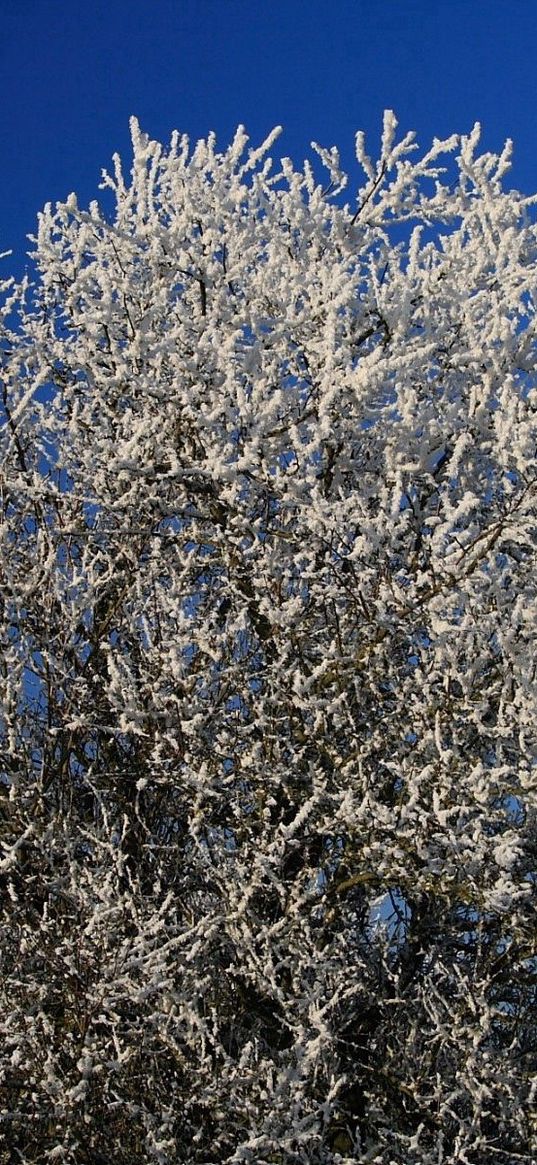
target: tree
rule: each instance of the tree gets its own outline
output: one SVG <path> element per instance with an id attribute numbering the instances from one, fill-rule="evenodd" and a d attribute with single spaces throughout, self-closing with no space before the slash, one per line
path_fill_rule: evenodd
<path id="1" fill-rule="evenodd" d="M 366 184 L 346 204 L 338 151 L 314 147 L 329 176 L 323 189 L 314 166 L 273 168 L 268 156 L 277 134 L 248 153 L 243 129 L 221 154 L 212 135 L 195 146 L 175 134 L 167 152 L 132 125 L 134 160 L 129 181 L 118 158 L 103 179 L 104 207 L 80 208 L 74 195 L 40 215 L 33 282 L 4 283 L 2 316 L 1 723 L 2 960 L 0 1022 L 2 1162 L 126 1163 L 460 1165 L 531 1162 L 535 1086 L 536 654 L 536 200 L 502 188 L 511 152 L 478 154 L 479 127 L 414 157 L 414 135 L 397 140 L 395 117 L 387 113 L 378 163 L 355 141 Z"/>

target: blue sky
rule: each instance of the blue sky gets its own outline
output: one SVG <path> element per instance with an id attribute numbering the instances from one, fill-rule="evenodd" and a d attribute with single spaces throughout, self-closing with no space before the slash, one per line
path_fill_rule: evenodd
<path id="1" fill-rule="evenodd" d="M 530 193 L 537 190 L 536 114 L 537 108 L 537 0 L 233 0 L 37 0 L 0 0 L 2 100 L 0 107 L 0 142 L 3 170 L 0 185 L 0 251 L 12 247 L 15 256 L 3 263 L 3 272 L 22 270 L 37 212 L 47 200 L 63 199 L 73 189 L 84 202 L 96 195 L 101 168 L 108 165 L 115 149 L 129 157 L 128 118 L 134 113 L 150 136 L 167 139 L 175 127 L 196 139 L 214 128 L 224 145 L 241 121 L 256 141 L 277 123 L 286 130 L 276 149 L 299 161 L 306 155 L 312 138 L 327 146 L 337 143 L 347 164 L 352 167 L 354 133 L 359 127 L 378 137 L 383 108 L 394 107 L 403 129 L 415 129 L 424 145 L 432 137 L 468 130 L 476 119 L 483 123 L 486 148 L 499 148 L 506 136 L 514 137 L 516 150 L 512 184 Z"/>

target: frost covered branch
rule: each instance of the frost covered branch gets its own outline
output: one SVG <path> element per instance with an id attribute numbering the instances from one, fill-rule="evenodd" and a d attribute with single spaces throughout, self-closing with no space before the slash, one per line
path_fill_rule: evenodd
<path id="1" fill-rule="evenodd" d="M 434 144 L 423 156 L 388 112 L 377 162 L 359 133 L 355 149 L 366 180 L 343 174 L 338 152 L 316 146 L 317 166 L 269 161 L 278 132 L 251 152 L 242 127 L 227 150 L 175 134 L 167 151 L 132 125 L 134 159 L 129 177 L 117 157 L 102 184 L 113 214 L 70 198 L 39 217 L 33 285 L 3 284 L 0 323 L 2 446 L 0 550 L 0 880 L 3 912 L 0 993 L 0 1127 L 9 1160 L 90 1165 L 176 1164 L 483 1165 L 534 1161 L 536 794 L 536 230 L 532 200 L 502 188 L 510 153 L 479 154 L 479 131 Z"/>

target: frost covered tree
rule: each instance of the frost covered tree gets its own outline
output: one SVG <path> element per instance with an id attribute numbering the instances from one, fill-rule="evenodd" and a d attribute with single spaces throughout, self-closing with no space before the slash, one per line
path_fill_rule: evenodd
<path id="1" fill-rule="evenodd" d="M 386 114 L 378 162 L 357 134 L 358 193 L 342 172 L 337 151 L 318 148 L 316 166 L 269 161 L 276 134 L 251 151 L 241 128 L 228 150 L 175 135 L 166 151 L 132 124 L 134 162 L 127 179 L 118 158 L 103 179 L 103 204 L 81 209 L 74 195 L 40 215 L 33 282 L 4 282 L 1 319 L 0 730 L 1 953 L 0 1000 L 0 1161 L 76 1165 L 289 1165 L 513 1165 L 535 1161 L 536 1038 L 537 478 L 537 199 L 503 190 L 510 152 L 479 154 L 479 128 L 417 153 L 412 133 L 398 140 L 394 115 Z"/>

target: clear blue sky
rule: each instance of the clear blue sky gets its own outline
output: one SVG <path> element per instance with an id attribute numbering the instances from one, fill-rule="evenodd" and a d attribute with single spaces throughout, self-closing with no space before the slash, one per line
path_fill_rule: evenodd
<path id="1" fill-rule="evenodd" d="M 38 208 L 75 190 L 84 201 L 96 196 L 101 167 L 108 166 L 115 149 L 128 156 L 128 117 L 135 113 L 149 134 L 166 140 L 174 127 L 196 138 L 214 129 L 224 144 L 241 121 L 256 141 L 277 123 L 287 131 L 277 146 L 298 161 L 308 152 L 310 139 L 341 148 L 344 159 L 352 164 L 354 131 L 360 127 L 378 136 L 382 109 L 394 108 L 404 129 L 417 129 L 420 141 L 469 129 L 476 119 L 483 121 L 487 148 L 499 148 L 507 135 L 515 139 L 516 152 L 512 183 L 528 192 L 537 190 L 536 120 L 537 116 L 537 0 L 156 0 L 0 0 L 0 64 L 1 70 L 0 141 L 3 166 L 0 187 L 0 249 L 14 248 L 14 258 L 3 262 L 3 271 L 21 269 Z"/>

